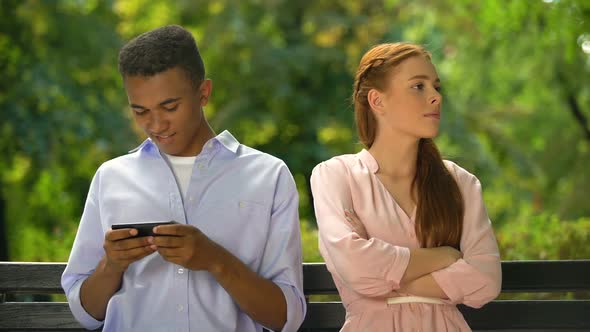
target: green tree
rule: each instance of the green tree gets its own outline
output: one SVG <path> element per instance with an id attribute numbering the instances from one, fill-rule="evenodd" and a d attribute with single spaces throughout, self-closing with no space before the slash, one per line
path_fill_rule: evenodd
<path id="1" fill-rule="evenodd" d="M 133 148 L 141 138 L 130 129 L 124 91 L 116 67 L 117 51 L 124 41 L 151 28 L 174 23 L 188 27 L 195 35 L 205 59 L 207 74 L 214 82 L 213 98 L 206 112 L 216 130 L 229 129 L 243 142 L 284 159 L 294 174 L 300 194 L 305 257 L 309 260 L 319 259 L 313 210 L 308 181 L 313 166 L 334 155 L 359 151 L 350 101 L 354 71 L 362 54 L 376 43 L 405 40 L 424 44 L 431 51 L 443 83 L 445 100 L 441 134 L 436 140 L 443 154 L 477 175 L 484 185 L 484 195 L 505 259 L 589 257 L 585 250 L 579 255 L 566 248 L 580 248 L 588 239 L 590 207 L 585 197 L 589 186 L 590 102 L 590 4 L 584 0 L 506 1 L 427 0 L 411 1 L 392 0 L 303 2 L 280 0 L 232 1 L 228 0 L 194 1 L 150 0 L 70 1 L 0 1 L 0 68 L 4 74 L 0 81 L 0 209 L 5 201 L 4 224 L 0 218 L 0 229 L 8 230 L 11 258 L 22 260 L 64 260 L 70 248 L 92 174 L 100 163 Z M 534 246 L 529 251 L 518 245 L 519 241 Z"/>
<path id="2" fill-rule="evenodd" d="M 49 260 L 66 258 L 82 209 L 89 181 L 98 165 L 108 157 L 124 151 L 130 141 L 136 140 L 121 109 L 124 101 L 115 65 L 116 51 L 122 42 L 115 29 L 117 18 L 107 3 L 100 1 L 81 2 L 61 1 L 1 1 L 0 6 L 0 65 L 3 76 L 0 82 L 0 153 L 0 199 L 5 201 L 5 210 L 0 216 L 0 229 L 6 230 L 8 241 L 0 238 L 1 243 L 9 243 L 10 257 L 22 260 Z M 7 259 L 5 251 L 0 259 Z"/>

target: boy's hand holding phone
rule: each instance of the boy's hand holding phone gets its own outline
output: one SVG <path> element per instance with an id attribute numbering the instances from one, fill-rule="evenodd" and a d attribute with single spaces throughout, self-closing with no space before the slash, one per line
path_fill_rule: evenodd
<path id="1" fill-rule="evenodd" d="M 191 270 L 206 270 L 214 274 L 221 266 L 226 259 L 228 253 L 227 250 L 209 238 L 197 228 L 191 225 L 180 224 L 174 225 L 163 225 L 156 227 L 156 235 L 164 235 L 151 237 L 150 240 L 153 244 L 152 249 L 157 250 L 160 255 L 166 260 L 172 263 L 182 266 Z"/>
<path id="2" fill-rule="evenodd" d="M 153 228 L 159 225 L 168 225 L 176 223 L 170 220 L 166 222 L 135 223 L 127 224 L 118 224 L 112 225 L 112 229 L 106 233 L 103 247 L 106 253 L 106 267 L 117 273 L 122 273 L 127 269 L 130 264 L 151 254 L 156 250 L 152 248 L 152 244 L 149 237 L 156 235 L 153 232 Z"/>
<path id="3" fill-rule="evenodd" d="M 117 273 L 124 273 L 130 264 L 147 256 L 154 252 L 149 241 L 149 237 L 138 237 L 138 229 L 127 228 L 125 229 L 109 230 L 105 235 L 105 239 L 103 245 L 105 252 L 105 257 L 106 261 L 105 268 Z"/>
<path id="4" fill-rule="evenodd" d="M 166 260 L 192 270 L 205 270 L 213 272 L 221 266 L 226 250 L 210 239 L 194 226 L 168 221 L 170 222 L 155 222 L 112 225 L 112 230 L 106 233 L 104 249 L 107 253 L 107 265 L 121 272 L 125 271 L 130 264 L 147 256 L 156 251 Z"/>

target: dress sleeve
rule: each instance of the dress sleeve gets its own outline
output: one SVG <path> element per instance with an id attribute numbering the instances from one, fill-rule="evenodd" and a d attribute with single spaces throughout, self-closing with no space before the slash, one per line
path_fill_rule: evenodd
<path id="1" fill-rule="evenodd" d="M 465 205 L 465 210 L 462 236 L 460 246 L 464 257 L 448 267 L 432 273 L 434 279 L 453 303 L 461 303 L 474 308 L 478 308 L 497 297 L 501 289 L 501 262 L 497 243 L 490 220 L 485 209 L 480 182 L 476 177 L 460 169 L 457 173 L 465 173 L 458 176 L 458 182 L 463 194 Z"/>
<path id="2" fill-rule="evenodd" d="M 344 210 L 353 208 L 353 190 L 350 184 L 350 170 L 343 160 L 332 159 L 316 166 L 312 172 L 311 183 L 315 212 L 319 230 L 320 251 L 331 273 L 336 275 L 350 288 L 360 294 L 370 297 L 376 297 L 385 295 L 400 287 L 400 282 L 408 265 L 410 256 L 409 248 L 396 246 L 376 238 L 366 239 L 360 237 L 345 220 Z M 365 191 L 372 188 L 360 188 Z"/>

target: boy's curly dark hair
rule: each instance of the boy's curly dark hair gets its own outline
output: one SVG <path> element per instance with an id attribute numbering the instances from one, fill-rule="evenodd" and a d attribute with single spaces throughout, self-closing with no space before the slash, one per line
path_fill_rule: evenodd
<path id="1" fill-rule="evenodd" d="M 190 32 L 183 28 L 177 25 L 169 25 L 146 32 L 134 38 L 124 45 L 120 51 L 118 59 L 119 65 L 119 71 L 124 78 L 128 76 L 152 76 L 177 66 L 183 70 L 196 88 L 205 79 L 205 70 L 203 62 L 195 40 Z"/>

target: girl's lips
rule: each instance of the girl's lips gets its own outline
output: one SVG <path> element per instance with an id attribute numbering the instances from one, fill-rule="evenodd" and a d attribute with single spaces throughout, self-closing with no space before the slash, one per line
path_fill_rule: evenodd
<path id="1" fill-rule="evenodd" d="M 440 119 L 440 113 L 430 113 L 423 116 L 428 117 L 439 119 Z"/>

